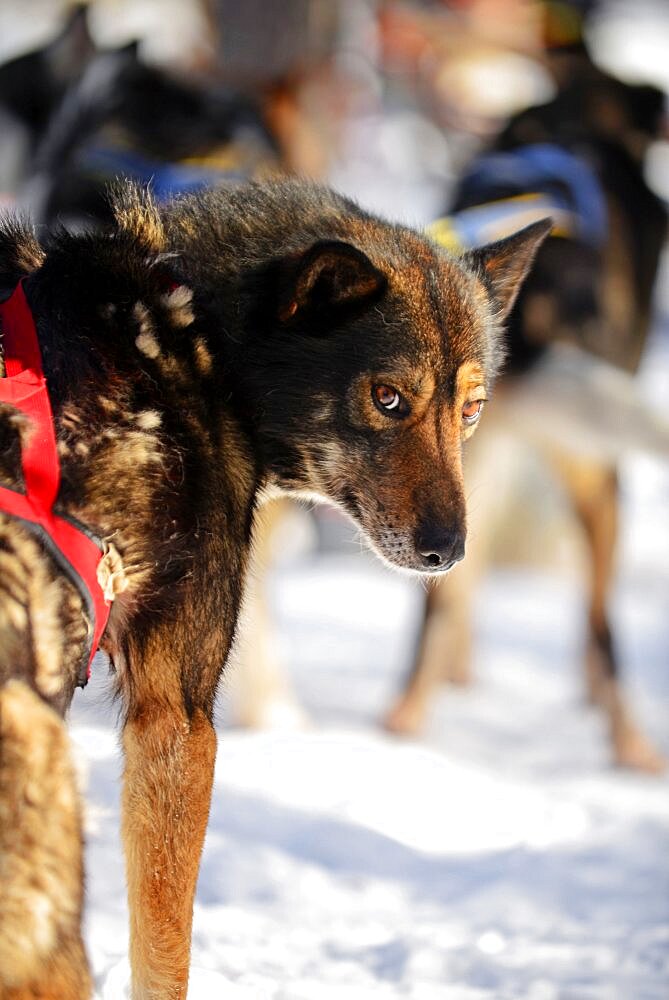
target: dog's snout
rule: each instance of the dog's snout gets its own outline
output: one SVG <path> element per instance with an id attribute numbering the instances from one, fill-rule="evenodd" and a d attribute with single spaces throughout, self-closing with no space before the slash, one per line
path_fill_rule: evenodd
<path id="1" fill-rule="evenodd" d="M 416 549 L 426 570 L 443 571 L 450 568 L 457 562 L 463 559 L 465 552 L 465 534 L 461 529 L 425 526 L 416 533 Z"/>

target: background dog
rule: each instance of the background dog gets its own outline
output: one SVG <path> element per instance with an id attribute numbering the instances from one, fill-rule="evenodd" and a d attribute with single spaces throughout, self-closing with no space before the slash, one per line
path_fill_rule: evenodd
<path id="1" fill-rule="evenodd" d="M 0 155 L 0 189 L 17 191 L 18 201 L 38 224 L 63 224 L 71 228 L 112 223 L 107 188 L 120 176 L 151 187 L 158 201 L 218 182 L 237 183 L 256 177 L 277 174 L 285 155 L 270 123 L 275 120 L 268 102 L 258 94 L 215 79 L 203 78 L 145 62 L 140 56 L 137 40 L 119 47 L 105 48 L 97 46 L 90 33 L 86 7 L 77 7 L 53 42 L 0 65 L 0 114 L 6 136 Z"/>
<path id="2" fill-rule="evenodd" d="M 191 197 L 159 211 L 148 197 L 124 188 L 115 201 L 116 225 L 104 235 L 57 233 L 43 246 L 29 227 L 8 222 L 0 239 L 0 287 L 5 297 L 22 278 L 39 334 L 62 465 L 56 508 L 116 548 L 119 585 L 102 645 L 111 658 L 123 702 L 125 767 L 123 832 L 131 913 L 131 956 L 135 996 L 186 996 L 193 898 L 210 799 L 215 747 L 212 715 L 217 685 L 235 632 L 257 503 L 268 487 L 327 498 L 347 511 L 385 561 L 413 572 L 437 574 L 451 567 L 464 553 L 465 515 L 460 449 L 478 422 L 501 352 L 501 324 L 549 224 L 545 221 L 456 261 L 413 232 L 381 222 L 324 189 L 288 183 Z M 0 907 L 1 983 L 3 998 L 82 998 L 91 987 L 81 939 L 81 845 L 77 808 L 60 715 L 73 696 L 88 630 L 84 600 L 23 523 L 0 516 L 0 674 L 2 706 L 2 866 L 7 875 Z M 21 490 L 21 437 L 30 431 L 7 406 L 2 410 L 2 483 Z"/>
<path id="3" fill-rule="evenodd" d="M 456 217 L 437 231 L 445 241 L 488 233 L 500 233 L 549 203 L 558 221 L 557 231 L 544 245 L 509 320 L 509 353 L 490 423 L 504 425 L 538 451 L 556 475 L 583 530 L 588 562 L 586 667 L 588 696 L 606 712 L 615 763 L 650 771 L 662 770 L 665 764 L 635 725 L 620 685 L 619 666 L 609 611 L 618 519 L 617 461 L 625 449 L 637 445 L 668 453 L 669 427 L 639 403 L 631 375 L 639 364 L 648 331 L 653 286 L 666 233 L 666 209 L 644 180 L 643 165 L 648 146 L 664 129 L 664 95 L 654 87 L 624 84 L 594 66 L 582 42 L 552 54 L 552 69 L 560 88 L 554 100 L 514 116 L 487 154 L 474 161 L 462 180 L 451 208 Z M 515 475 L 501 445 L 480 437 L 468 465 L 468 489 L 475 492 L 483 483 L 497 482 L 497 503 L 487 503 L 485 488 L 471 516 L 474 521 L 468 561 L 443 585 L 428 591 L 423 631 L 406 688 L 385 722 L 395 732 L 414 733 L 421 727 L 435 687 L 445 679 L 465 684 L 470 678 L 471 598 L 491 553 L 499 521 L 500 501 Z"/>

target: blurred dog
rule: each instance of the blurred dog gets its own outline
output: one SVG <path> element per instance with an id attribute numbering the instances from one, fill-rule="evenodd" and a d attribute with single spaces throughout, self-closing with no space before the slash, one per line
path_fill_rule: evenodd
<path id="1" fill-rule="evenodd" d="M 85 674 L 99 625 L 99 601 L 114 599 L 101 645 L 111 658 L 124 708 L 123 830 L 131 913 L 131 956 L 134 997 L 186 997 L 193 898 L 210 801 L 215 751 L 212 715 L 216 689 L 234 635 L 258 501 L 274 488 L 327 498 L 347 512 L 386 562 L 420 574 L 437 574 L 450 568 L 464 553 L 465 507 L 461 465 L 461 443 L 474 432 L 501 354 L 501 324 L 549 224 L 544 221 L 457 260 L 412 231 L 381 222 L 331 192 L 296 182 L 190 196 L 161 209 L 134 188 L 122 188 L 115 202 L 115 225 L 106 233 L 73 235 L 59 230 L 42 246 L 30 227 L 8 221 L 0 232 L 0 279 L 5 370 L 0 453 L 0 819 L 0 995 L 3 1000 L 82 1000 L 91 990 L 81 934 L 81 839 L 78 807 L 61 716 Z M 10 400 L 12 379 L 18 395 L 43 366 L 53 416 L 52 433 Z M 78 575 L 54 528 L 66 525 L 102 551 L 95 581 Z M 48 433 L 58 460 L 49 509 L 30 515 L 44 489 Z M 29 327 L 40 341 L 19 375 L 15 371 Z"/>
<path id="2" fill-rule="evenodd" d="M 49 225 L 59 222 L 72 228 L 112 223 L 107 187 L 118 176 L 151 186 L 159 201 L 222 181 L 236 183 L 277 172 L 283 157 L 271 128 L 267 125 L 268 111 L 254 95 L 212 79 L 192 78 L 142 61 L 136 41 L 119 48 L 100 49 L 89 35 L 86 8 L 77 8 L 53 42 L 0 66 L 0 116 L 4 119 L 6 146 L 23 151 L 23 157 L 13 157 L 14 174 L 9 177 L 0 160 L 0 191 L 16 192 L 20 207 L 27 209 L 36 221 Z"/>
<path id="3" fill-rule="evenodd" d="M 88 30 L 86 10 L 83 6 L 74 9 L 55 38 L 44 46 L 9 60 L 0 66 L 0 109 L 27 133 L 29 151 L 34 154 L 48 127 L 51 117 L 69 88 L 78 81 L 96 50 Z"/>
<path id="4" fill-rule="evenodd" d="M 451 211 L 454 215 L 435 227 L 435 235 L 453 248 L 486 239 L 548 210 L 557 221 L 509 318 L 509 355 L 489 424 L 505 423 L 514 435 L 540 451 L 561 482 L 584 533 L 590 563 L 586 660 L 589 695 L 607 714 L 615 763 L 649 771 L 661 770 L 665 764 L 633 722 L 619 682 L 619 670 L 608 610 L 618 518 L 617 460 L 624 449 L 638 445 L 669 454 L 669 427 L 640 404 L 630 375 L 638 366 L 648 333 L 653 285 L 666 235 L 666 210 L 644 181 L 643 160 L 649 143 L 662 134 L 664 97 L 655 87 L 627 85 L 595 68 L 581 42 L 554 53 L 554 72 L 561 85 L 555 100 L 514 117 L 489 153 L 477 158 L 461 182 Z M 413 733 L 421 727 L 437 684 L 448 679 L 463 683 L 469 679 L 470 601 L 489 555 L 496 515 L 484 497 L 474 513 L 473 539 L 465 566 L 427 595 L 423 630 L 416 658 L 404 692 L 385 720 L 394 732 Z M 480 438 L 471 456 L 467 481 L 470 492 L 489 476 L 496 449 Z M 499 489 L 510 471 L 497 463 Z"/>

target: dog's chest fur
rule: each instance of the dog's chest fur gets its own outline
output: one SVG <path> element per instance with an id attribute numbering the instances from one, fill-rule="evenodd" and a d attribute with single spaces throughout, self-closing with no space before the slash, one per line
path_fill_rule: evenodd
<path id="1" fill-rule="evenodd" d="M 59 504 L 121 553 L 127 588 L 113 602 L 106 645 L 113 653 L 123 647 L 119 638 L 129 621 L 140 633 L 143 619 L 170 615 L 182 602 L 185 587 L 206 588 L 218 613 L 216 622 L 200 622 L 200 627 L 226 633 L 225 645 L 229 647 L 241 597 L 241 580 L 250 537 L 252 508 L 257 479 L 251 444 L 226 400 L 225 381 L 217 370 L 222 361 L 213 356 L 195 322 L 189 286 L 181 284 L 165 291 L 144 288 L 135 303 L 104 303 L 102 308 L 107 336 L 121 341 L 112 358 L 95 345 L 87 358 L 65 357 L 62 375 L 54 364 L 49 374 L 50 352 L 45 349 L 45 364 L 50 383 L 59 386 L 55 411 L 62 476 Z"/>

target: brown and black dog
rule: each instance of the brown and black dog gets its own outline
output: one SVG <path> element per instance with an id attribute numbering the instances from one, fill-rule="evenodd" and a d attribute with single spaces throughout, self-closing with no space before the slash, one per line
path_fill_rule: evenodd
<path id="1" fill-rule="evenodd" d="M 102 646 L 112 661 L 124 715 L 123 829 L 131 916 L 130 943 L 134 999 L 186 997 L 193 898 L 209 807 L 216 742 L 211 720 L 217 686 L 235 631 L 257 504 L 271 487 L 323 497 L 339 505 L 361 526 L 374 549 L 392 565 L 428 575 L 447 570 L 464 553 L 465 509 L 461 465 L 462 443 L 474 430 L 502 353 L 501 324 L 549 224 L 542 221 L 509 238 L 456 260 L 415 232 L 377 220 L 339 196 L 313 186 L 289 182 L 193 196 L 158 210 L 147 195 L 129 187 L 116 193 L 114 226 L 107 234 L 54 234 L 42 245 L 28 226 L 11 221 L 0 232 L 0 287 L 6 297 L 20 279 L 37 326 L 62 468 L 56 510 L 84 525 L 119 553 L 113 575 L 116 595 Z M 80 1000 L 90 994 L 90 981 L 80 929 L 82 860 L 79 810 L 62 718 L 78 682 L 88 626 L 83 598 L 26 526 L 0 514 L 0 871 L 0 997 L 4 1000 Z M 0 411 L 0 478 L 5 487 L 22 490 L 20 450 L 31 428 L 6 404 Z"/>

